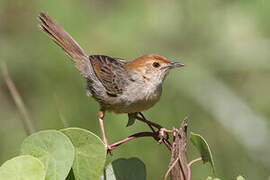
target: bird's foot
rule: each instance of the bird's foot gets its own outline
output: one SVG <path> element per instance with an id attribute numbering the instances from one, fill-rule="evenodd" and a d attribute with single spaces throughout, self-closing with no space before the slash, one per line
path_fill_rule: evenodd
<path id="1" fill-rule="evenodd" d="M 165 128 L 160 128 L 158 132 L 159 141 L 157 141 L 161 144 L 163 142 L 163 138 L 164 139 L 168 140 L 169 138 L 169 134 L 172 134 L 173 132 L 173 130 L 168 130 Z M 166 138 L 164 138 L 165 136 L 166 133 Z"/>

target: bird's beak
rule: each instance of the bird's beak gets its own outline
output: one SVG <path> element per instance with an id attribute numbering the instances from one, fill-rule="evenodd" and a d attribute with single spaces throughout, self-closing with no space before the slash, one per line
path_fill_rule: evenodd
<path id="1" fill-rule="evenodd" d="M 180 67 L 184 66 L 184 64 L 179 62 L 171 62 L 169 65 L 169 67 L 173 68 L 176 67 Z"/>
<path id="2" fill-rule="evenodd" d="M 164 66 L 160 69 L 171 69 L 177 67 L 181 67 L 185 65 L 179 62 L 172 62 L 174 61 L 171 62 L 165 66 Z"/>

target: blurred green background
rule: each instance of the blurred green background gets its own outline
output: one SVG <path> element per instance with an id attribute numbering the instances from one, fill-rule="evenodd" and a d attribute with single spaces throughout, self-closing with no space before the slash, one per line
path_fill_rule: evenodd
<path id="1" fill-rule="evenodd" d="M 239 174 L 243 175 L 247 180 L 268 179 L 270 175 L 270 109 L 270 20 L 270 1 L 264 0 L 213 0 L 209 1 L 191 0 L 139 0 L 135 1 L 119 0 L 11 0 L 0 0 L 0 61 L 6 61 L 11 76 L 22 96 L 37 130 L 63 128 L 55 98 L 56 95 L 62 113 L 69 126 L 86 128 L 100 135 L 97 117 L 98 104 L 85 94 L 85 82 L 62 50 L 38 30 L 36 17 L 40 11 L 44 11 L 57 20 L 79 43 L 88 54 L 102 54 L 131 60 L 144 54 L 155 53 L 186 64 L 183 69 L 173 70 L 165 81 L 163 95 L 159 103 L 145 113 L 148 118 L 168 128 L 179 127 L 185 116 L 189 116 L 189 130 L 200 134 L 206 138 L 212 150 L 216 166 L 217 176 L 223 179 L 233 179 Z M 13 101 L 1 74 L 0 84 L 0 164 L 19 153 L 20 144 L 27 135 L 22 124 L 21 117 Z M 169 152 L 163 145 L 159 145 L 150 138 L 142 138 L 123 145 L 115 150 L 112 159 L 120 157 L 138 157 L 145 162 L 147 170 L 147 179 L 154 180 L 163 178 L 169 162 Z M 136 132 L 148 130 L 147 126 L 139 122 L 126 129 L 127 115 L 117 115 L 108 113 L 105 118 L 105 127 L 110 143 L 114 142 Z M 205 166 L 199 163 L 192 166 L 192 179 L 204 179 L 209 175 L 213 176 L 209 165 Z M 194 147 L 188 146 L 189 161 L 199 155 Z"/>

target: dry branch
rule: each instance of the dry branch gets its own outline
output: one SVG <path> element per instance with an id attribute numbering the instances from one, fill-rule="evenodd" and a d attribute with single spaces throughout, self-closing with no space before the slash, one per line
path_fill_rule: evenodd
<path id="1" fill-rule="evenodd" d="M 29 135 L 35 132 L 35 128 L 34 127 L 27 111 L 24 103 L 13 82 L 8 73 L 8 71 L 7 67 L 5 63 L 1 63 L 1 69 L 3 76 L 4 79 L 7 85 L 13 99 L 17 107 L 23 118 L 23 124 L 28 135 Z"/>
<path id="2" fill-rule="evenodd" d="M 180 129 L 179 130 L 174 128 L 173 131 L 173 141 L 172 145 L 171 158 L 168 171 L 167 172 L 164 178 L 164 180 L 166 180 L 170 172 L 171 180 L 189 180 L 188 173 L 189 175 L 188 164 L 186 158 L 187 135 L 187 118 L 185 118 L 181 125 Z"/>

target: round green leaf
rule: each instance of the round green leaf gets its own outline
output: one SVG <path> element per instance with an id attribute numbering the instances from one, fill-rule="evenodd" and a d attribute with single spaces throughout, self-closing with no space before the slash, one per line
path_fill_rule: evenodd
<path id="1" fill-rule="evenodd" d="M 75 157 L 73 167 L 74 177 L 75 175 L 76 180 L 90 180 L 88 179 L 94 180 L 99 179 L 100 176 L 104 167 L 106 159 L 106 150 L 105 146 L 100 138 L 91 132 L 87 130 L 79 128 L 69 128 L 61 130 L 63 133 L 69 137 L 75 148 Z"/>
<path id="2" fill-rule="evenodd" d="M 136 158 L 131 158 L 127 159 L 121 158 L 116 160 L 115 160 L 107 166 L 102 175 L 100 179 L 101 180 L 146 180 L 146 169 L 144 164 L 140 159 Z"/>
<path id="3" fill-rule="evenodd" d="M 28 154 L 33 156 L 39 159 L 44 163 L 46 170 L 46 180 L 62 180 L 66 178 L 70 170 L 73 163 L 74 155 L 74 148 L 72 144 L 68 138 L 62 133 L 58 131 L 54 130 L 44 130 L 46 131 L 41 131 L 33 134 L 26 138 L 23 143 L 21 147 L 21 154 Z"/>
<path id="4" fill-rule="evenodd" d="M 205 163 L 209 162 L 211 165 L 213 169 L 213 171 L 215 171 L 214 166 L 214 164 L 211 151 L 209 146 L 206 141 L 201 135 L 193 133 L 192 131 L 190 134 L 190 139 L 193 144 L 197 149 L 200 153 L 203 161 Z"/>
<path id="5" fill-rule="evenodd" d="M 0 179 L 3 180 L 44 180 L 45 176 L 45 168 L 42 162 L 38 159 L 32 156 L 26 155 L 21 155 L 23 156 L 18 156 L 12 159 L 5 162 L 0 168 Z"/>

